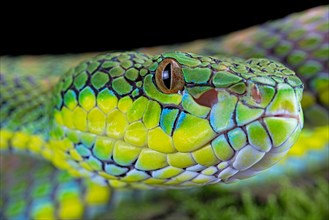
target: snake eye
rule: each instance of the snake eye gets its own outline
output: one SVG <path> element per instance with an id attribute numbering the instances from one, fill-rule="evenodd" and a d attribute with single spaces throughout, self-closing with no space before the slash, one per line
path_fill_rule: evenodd
<path id="1" fill-rule="evenodd" d="M 173 59 L 169 58 L 166 58 L 161 62 L 156 70 L 155 78 L 158 88 L 164 93 L 168 94 L 172 93 L 176 93 L 181 90 L 184 86 L 184 81 L 182 71 L 180 66 L 178 62 Z"/>

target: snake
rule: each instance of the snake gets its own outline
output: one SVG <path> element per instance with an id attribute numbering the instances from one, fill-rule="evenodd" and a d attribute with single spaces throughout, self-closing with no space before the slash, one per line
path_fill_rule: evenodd
<path id="1" fill-rule="evenodd" d="M 328 160 L 329 82 L 328 59 L 329 48 L 328 23 L 328 6 L 322 6 L 221 37 L 196 41 L 182 44 L 138 49 L 134 51 L 90 54 L 1 57 L 0 83 L 1 87 L 0 100 L 1 105 L 0 116 L 1 182 L 0 218 L 8 219 L 86 219 L 109 209 L 114 190 L 133 188 L 144 189 L 188 188 L 220 183 L 242 184 L 264 174 L 270 175 L 273 169 L 286 170 L 290 159 L 304 167 L 322 165 Z"/>

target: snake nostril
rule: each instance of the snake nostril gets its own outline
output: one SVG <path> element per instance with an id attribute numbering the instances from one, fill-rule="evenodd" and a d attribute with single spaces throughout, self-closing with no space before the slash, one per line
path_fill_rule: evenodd
<path id="1" fill-rule="evenodd" d="M 218 96 L 217 98 L 218 93 L 217 93 L 216 89 L 211 89 L 204 93 L 198 98 L 194 98 L 195 102 L 196 102 L 200 105 L 205 106 L 210 108 L 218 102 Z"/>
<path id="2" fill-rule="evenodd" d="M 257 104 L 260 104 L 262 100 L 261 94 L 257 86 L 255 85 L 253 85 L 251 89 L 251 96 L 255 101 Z"/>

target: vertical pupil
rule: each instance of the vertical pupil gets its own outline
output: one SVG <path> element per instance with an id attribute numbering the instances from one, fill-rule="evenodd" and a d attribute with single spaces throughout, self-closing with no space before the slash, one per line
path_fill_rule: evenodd
<path id="1" fill-rule="evenodd" d="M 162 79 L 164 83 L 164 84 L 167 88 L 168 89 L 172 88 L 171 87 L 171 64 L 168 64 L 164 69 L 162 73 Z"/>

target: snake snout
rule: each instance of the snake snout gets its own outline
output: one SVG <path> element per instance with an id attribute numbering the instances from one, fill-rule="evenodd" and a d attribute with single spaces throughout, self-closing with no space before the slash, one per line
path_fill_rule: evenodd
<path id="1" fill-rule="evenodd" d="M 263 120 L 269 134 L 271 138 L 273 147 L 273 152 L 283 152 L 288 150 L 296 141 L 303 126 L 303 115 L 302 110 L 300 105 L 299 88 L 294 88 L 287 84 L 277 84 L 277 91 L 275 95 L 270 103 L 266 108 Z"/>
<path id="2" fill-rule="evenodd" d="M 302 122 L 302 110 L 300 106 L 300 98 L 298 95 L 298 89 L 295 89 L 290 86 L 286 84 L 278 84 L 277 89 L 278 87 L 277 92 L 274 97 L 272 101 L 268 106 L 265 113 L 266 116 L 270 116 L 297 120 L 299 122 L 297 123 Z"/>

